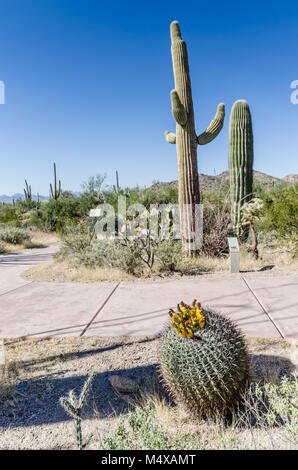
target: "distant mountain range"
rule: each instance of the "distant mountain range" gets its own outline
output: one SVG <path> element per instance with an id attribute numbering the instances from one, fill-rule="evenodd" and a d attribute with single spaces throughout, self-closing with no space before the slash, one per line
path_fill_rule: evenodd
<path id="1" fill-rule="evenodd" d="M 24 200 L 25 198 L 24 194 L 22 193 L 16 193 L 11 196 L 5 195 L 0 195 L 0 202 L 11 203 L 14 201 L 15 201 L 18 199 Z M 41 202 L 45 202 L 49 200 L 49 196 L 47 196 L 39 195 L 39 199 Z M 35 201 L 39 200 L 38 199 L 38 196 L 36 195 L 32 195 L 32 199 Z M 72 193 L 77 196 L 81 193 L 77 192 L 74 192 Z"/>
<path id="2" fill-rule="evenodd" d="M 229 171 L 225 171 L 217 175 L 211 175 L 199 174 L 200 190 L 203 192 L 215 191 L 224 187 L 225 183 L 229 178 Z M 293 184 L 298 181 L 298 174 L 294 174 L 288 175 L 282 178 L 279 178 L 268 175 L 259 171 L 254 171 L 254 176 L 255 180 L 259 181 L 267 190 L 271 189 L 275 186 L 285 183 L 289 185 Z M 5 195 L 0 195 L 0 202 L 11 203 L 15 200 L 20 199 L 24 200 L 25 198 L 23 193 L 16 193 L 11 196 Z M 170 182 L 158 182 L 149 187 L 152 189 L 160 189 L 166 186 L 177 186 L 177 180 Z M 40 195 L 39 197 L 40 201 L 47 201 L 50 197 Z M 32 200 L 37 200 L 37 195 L 32 195 Z M 81 193 L 75 191 L 73 194 L 77 196 Z"/>
<path id="3" fill-rule="evenodd" d="M 217 175 L 211 175 L 199 174 L 200 190 L 205 193 L 211 191 L 216 191 L 222 189 L 229 178 L 229 171 L 225 171 Z M 268 175 L 259 171 L 254 171 L 254 177 L 255 181 L 259 181 L 262 186 L 267 190 L 271 189 L 275 186 L 282 184 L 294 184 L 298 179 L 298 174 L 288 175 L 282 178 L 279 178 Z M 160 182 L 154 184 L 149 188 L 154 189 L 161 189 L 166 186 L 177 186 L 177 180 L 168 183 L 164 183 Z"/>
<path id="4" fill-rule="evenodd" d="M 15 202 L 17 199 L 21 199 L 24 200 L 25 198 L 24 194 L 22 193 L 16 193 L 11 196 L 5 195 L 0 195 L 0 202 L 12 203 L 14 199 Z M 39 200 L 41 201 L 45 201 L 49 199 L 49 197 L 39 195 Z M 36 195 L 32 195 L 32 199 L 37 201 L 38 200 L 38 196 Z"/>

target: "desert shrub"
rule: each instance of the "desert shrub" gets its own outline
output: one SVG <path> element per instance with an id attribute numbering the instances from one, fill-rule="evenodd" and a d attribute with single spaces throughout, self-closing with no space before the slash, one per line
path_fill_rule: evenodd
<path id="1" fill-rule="evenodd" d="M 103 450 L 160 450 L 195 449 L 199 447 L 199 442 L 186 433 L 179 433 L 172 437 L 165 428 L 156 422 L 156 412 L 149 402 L 141 406 L 137 406 L 134 411 L 130 412 L 128 416 L 127 425 L 122 418 L 116 428 L 102 438 Z"/>
<path id="2" fill-rule="evenodd" d="M 27 231 L 21 228 L 15 227 L 8 227 L 0 229 L 0 240 L 1 240 L 7 243 L 16 244 L 22 244 L 25 240 L 29 240 L 31 238 L 30 237 Z"/>
<path id="3" fill-rule="evenodd" d="M 120 189 L 120 194 L 126 196 L 127 207 L 133 204 L 137 203 L 142 204 L 145 208 L 149 210 L 151 204 L 155 204 L 162 205 L 160 204 L 178 203 L 178 189 L 174 186 L 161 184 L 157 184 L 157 185 L 150 188 L 141 188 L 138 186 L 131 188 Z M 103 192 L 105 201 L 113 206 L 116 214 L 118 210 L 118 193 L 112 190 L 107 190 Z"/>
<path id="4" fill-rule="evenodd" d="M 180 240 L 174 240 L 171 239 L 167 240 L 161 240 L 157 245 L 155 249 L 155 255 L 160 264 L 160 269 L 166 271 L 172 271 L 176 270 L 178 266 L 181 262 L 183 258 L 182 248 Z"/>
<path id="5" fill-rule="evenodd" d="M 275 231 L 279 239 L 293 241 L 297 241 L 298 233 L 298 223 L 297 219 L 298 207 L 298 182 L 295 185 L 287 188 L 279 187 L 269 192 L 264 199 L 265 209 L 265 216 L 263 220 L 259 225 L 259 230 L 271 231 Z"/>
<path id="6" fill-rule="evenodd" d="M 6 250 L 4 245 L 0 240 L 0 254 L 2 254 L 6 252 Z"/>
<path id="7" fill-rule="evenodd" d="M 0 223 L 4 223 L 6 224 L 11 223 L 15 223 L 18 219 L 17 211 L 16 210 L 16 206 L 12 204 L 8 204 L 2 203 L 0 206 Z"/>
<path id="8" fill-rule="evenodd" d="M 78 253 L 83 252 L 90 248 L 91 242 L 91 235 L 89 234 L 88 227 L 84 226 L 68 226 L 70 227 L 65 227 L 65 231 L 61 237 L 65 251 L 71 253 Z"/>
<path id="9" fill-rule="evenodd" d="M 201 250 L 201 252 L 209 256 L 221 256 L 228 253 L 228 245 L 227 238 L 229 233 L 230 215 L 226 207 L 221 208 L 221 207 L 209 204 L 204 204 L 203 221 L 203 244 Z"/>
<path id="10" fill-rule="evenodd" d="M 138 250 L 134 250 L 131 245 L 124 245 L 121 241 L 116 239 L 117 240 L 100 240 L 95 242 L 92 247 L 91 252 L 86 256 L 89 256 L 89 262 L 95 261 L 93 263 L 101 266 L 103 265 L 120 269 L 130 274 L 137 274 L 142 268 L 142 261 Z"/>
<path id="11" fill-rule="evenodd" d="M 30 216 L 30 224 L 36 226 L 40 229 L 46 231 L 55 231 L 63 233 L 66 228 L 71 225 L 76 225 L 82 216 L 82 213 L 80 207 L 80 199 L 69 192 L 64 191 L 60 197 L 56 200 L 51 198 L 47 203 L 41 205 L 39 209 L 32 212 Z"/>
<path id="12" fill-rule="evenodd" d="M 265 415 L 267 421 L 270 426 L 281 424 L 285 426 L 286 429 L 293 437 L 298 436 L 298 375 L 294 374 L 292 378 L 285 376 L 281 379 L 281 383 L 279 385 L 270 383 L 264 384 L 264 389 L 268 404 L 268 408 Z"/>
<path id="13" fill-rule="evenodd" d="M 102 191 L 102 187 L 105 180 L 106 176 L 102 176 L 98 173 L 96 176 L 90 177 L 87 182 L 82 183 L 81 188 L 82 186 L 82 191 L 79 197 L 79 202 L 80 212 L 83 216 L 87 216 L 90 210 L 96 208 L 99 204 L 104 202 L 104 195 Z"/>
<path id="14" fill-rule="evenodd" d="M 116 429 L 112 431 L 108 434 L 102 439 L 102 445 L 104 450 L 130 450 L 134 449 L 134 444 L 124 424 L 123 418 L 121 419 L 119 424 Z"/>
<path id="15" fill-rule="evenodd" d="M 68 235 L 62 237 L 63 243 L 59 250 L 54 256 L 61 259 L 71 256 L 74 263 L 89 268 L 103 267 L 120 269 L 130 274 L 138 275 L 142 269 L 143 263 L 137 250 L 133 250 L 131 246 L 125 246 L 118 240 L 96 240 L 91 243 L 89 235 L 85 233 L 78 233 L 76 234 Z"/>

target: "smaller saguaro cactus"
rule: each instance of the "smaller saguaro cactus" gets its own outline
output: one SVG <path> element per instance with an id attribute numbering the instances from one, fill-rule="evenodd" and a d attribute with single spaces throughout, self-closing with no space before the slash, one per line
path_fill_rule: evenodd
<path id="1" fill-rule="evenodd" d="M 25 200 L 27 203 L 31 203 L 32 201 L 32 196 L 31 185 L 28 185 L 27 180 L 25 180 L 26 189 L 25 187 L 24 190 Z"/>
<path id="2" fill-rule="evenodd" d="M 120 188 L 119 183 L 119 179 L 118 172 L 116 169 L 116 185 L 113 185 L 113 189 L 115 194 L 119 195 L 121 191 Z"/>
<path id="3" fill-rule="evenodd" d="M 80 395 L 78 399 L 76 398 L 73 390 L 70 391 L 68 398 L 62 397 L 60 399 L 60 403 L 67 413 L 75 419 L 77 444 L 78 450 L 84 450 L 90 442 L 92 435 L 89 436 L 85 442 L 83 442 L 81 424 L 82 418 L 82 414 L 88 392 L 90 388 L 92 382 L 96 374 L 92 373 L 85 382 Z"/>
<path id="4" fill-rule="evenodd" d="M 54 191 L 51 183 L 50 186 L 50 196 L 51 198 L 56 200 L 60 197 L 61 193 L 61 180 L 59 180 L 58 186 L 58 190 L 57 187 L 56 168 L 56 165 L 54 162 Z"/>
<path id="5" fill-rule="evenodd" d="M 238 100 L 233 105 L 230 118 L 229 137 L 229 159 L 230 181 L 231 209 L 231 215 L 234 233 L 237 237 L 242 235 L 246 238 L 247 232 L 241 230 L 241 207 L 247 202 L 249 202 L 252 196 L 253 172 L 253 160 L 254 156 L 253 145 L 253 135 L 251 115 L 248 103 L 244 100 Z"/>

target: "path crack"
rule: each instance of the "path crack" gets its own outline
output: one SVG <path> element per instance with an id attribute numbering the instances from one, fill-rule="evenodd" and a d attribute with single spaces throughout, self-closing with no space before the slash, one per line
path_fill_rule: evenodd
<path id="1" fill-rule="evenodd" d="M 246 279 L 242 276 L 241 276 L 246 285 L 264 312 L 277 330 L 283 339 L 285 339 L 285 336 L 282 331 L 278 326 L 276 322 L 275 322 L 273 318 L 270 314 L 266 309 L 266 308 L 262 302 L 256 294 Z"/>
<path id="2" fill-rule="evenodd" d="M 27 282 L 27 283 L 12 289 L 1 294 L 0 295 L 1 296 L 3 296 L 10 293 L 22 288 L 23 288 L 33 283 L 35 281 L 31 281 Z"/>
<path id="3" fill-rule="evenodd" d="M 119 286 L 120 285 L 120 281 L 113 289 L 110 293 L 106 299 L 91 319 L 90 321 L 83 330 L 80 335 L 81 336 L 83 336 L 87 330 L 91 325 L 95 319 L 107 303 L 114 293 Z"/>

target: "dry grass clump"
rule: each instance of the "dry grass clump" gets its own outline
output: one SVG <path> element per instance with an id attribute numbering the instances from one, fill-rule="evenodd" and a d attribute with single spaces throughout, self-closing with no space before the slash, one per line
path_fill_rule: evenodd
<path id="1" fill-rule="evenodd" d="M 57 233 L 53 232 L 33 231 L 30 232 L 31 242 L 34 244 L 39 244 L 43 246 L 48 246 L 56 244 L 60 241 L 59 235 Z"/>
<path id="2" fill-rule="evenodd" d="M 51 260 L 34 267 L 30 268 L 23 273 L 22 272 L 22 277 L 28 280 L 38 282 L 82 282 L 84 283 L 106 281 L 128 281 L 133 279 L 133 276 L 119 269 L 102 267 L 89 268 L 85 266 L 74 266 L 69 259 L 63 261 Z"/>
<path id="3" fill-rule="evenodd" d="M 60 241 L 59 237 L 56 233 L 37 231 L 31 231 L 29 234 L 31 238 L 25 240 L 21 243 L 14 244 L 1 241 L 0 255 L 2 251 L 2 253 L 14 253 L 22 251 L 26 249 L 42 248 L 48 246 L 56 244 Z"/>

